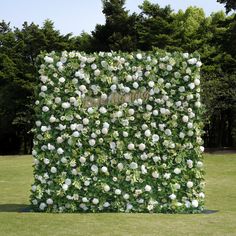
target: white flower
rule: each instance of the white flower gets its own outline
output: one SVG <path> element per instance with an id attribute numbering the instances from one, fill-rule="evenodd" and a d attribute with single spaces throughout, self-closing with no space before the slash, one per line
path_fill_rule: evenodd
<path id="1" fill-rule="evenodd" d="M 148 83 L 149 87 L 152 87 L 150 88 L 154 87 L 155 84 L 154 81 L 149 81 Z"/>
<path id="2" fill-rule="evenodd" d="M 135 112 L 134 109 L 129 109 L 128 111 L 129 115 L 132 115 L 130 116 L 134 115 Z"/>
<path id="3" fill-rule="evenodd" d="M 189 53 L 183 53 L 183 56 L 186 60 L 189 56 Z"/>
<path id="4" fill-rule="evenodd" d="M 192 65 L 197 63 L 197 59 L 196 58 L 192 58 L 188 60 L 188 63 Z"/>
<path id="5" fill-rule="evenodd" d="M 185 136 L 186 135 L 182 132 L 181 133 L 180 131 L 179 136 L 182 140 Z"/>
<path id="6" fill-rule="evenodd" d="M 175 182 L 174 186 L 176 190 L 180 189 L 181 188 L 180 184 L 176 183 Z"/>
<path id="7" fill-rule="evenodd" d="M 167 136 L 171 136 L 172 134 L 171 130 L 170 129 L 166 129 L 165 132 L 165 133 Z"/>
<path id="8" fill-rule="evenodd" d="M 175 200 L 176 199 L 176 195 L 175 194 L 171 194 L 170 196 L 169 194 L 169 198 L 172 200 Z"/>
<path id="9" fill-rule="evenodd" d="M 88 118 L 84 118 L 83 120 L 83 124 L 86 125 L 90 124 L 89 123 L 89 119 Z"/>
<path id="10" fill-rule="evenodd" d="M 59 143 L 59 144 L 63 142 L 64 141 L 62 137 L 57 137 L 57 143 Z"/>
<path id="11" fill-rule="evenodd" d="M 199 205 L 197 200 L 192 200 L 192 206 L 195 208 L 199 207 L 197 206 Z"/>
<path id="12" fill-rule="evenodd" d="M 146 190 L 144 191 L 150 192 L 152 189 L 150 185 L 146 185 L 144 189 Z"/>
<path id="13" fill-rule="evenodd" d="M 103 173 L 107 173 L 108 171 L 107 167 L 103 166 L 101 169 L 101 170 Z"/>
<path id="14" fill-rule="evenodd" d="M 129 134 L 127 133 L 129 132 L 123 131 L 123 135 L 124 137 L 128 137 Z"/>
<path id="15" fill-rule="evenodd" d="M 41 91 L 45 92 L 46 90 L 47 92 L 47 86 L 43 85 L 42 87 L 41 85 Z"/>
<path id="16" fill-rule="evenodd" d="M 65 81 L 65 79 L 66 78 L 63 77 L 59 78 L 59 82 L 62 83 L 66 82 Z"/>
<path id="17" fill-rule="evenodd" d="M 63 190 L 66 191 L 67 191 L 69 186 L 67 184 L 63 184 L 62 187 Z"/>
<path id="18" fill-rule="evenodd" d="M 152 172 L 152 177 L 155 178 L 159 178 L 159 173 L 157 171 L 153 171 L 155 172 Z"/>
<path id="19" fill-rule="evenodd" d="M 192 90 L 195 88 L 195 84 L 194 83 L 190 83 L 189 85 L 188 83 L 188 87 Z"/>
<path id="20" fill-rule="evenodd" d="M 130 150 L 134 150 L 135 147 L 133 143 L 129 143 L 131 144 L 128 144 L 128 149 Z"/>
<path id="21" fill-rule="evenodd" d="M 140 144 L 139 145 L 139 150 L 143 151 L 144 149 L 145 151 L 146 145 L 142 143 Z"/>
<path id="22" fill-rule="evenodd" d="M 54 61 L 52 57 L 46 56 L 44 58 L 45 62 L 49 63 L 53 63 L 53 61 Z"/>
<path id="23" fill-rule="evenodd" d="M 189 168 L 192 168 L 193 166 L 193 161 L 191 160 L 187 160 L 187 164 Z"/>
<path id="24" fill-rule="evenodd" d="M 79 160 L 82 164 L 86 162 L 86 158 L 82 156 L 79 158 Z"/>
<path id="25" fill-rule="evenodd" d="M 62 148 L 58 148 L 57 151 L 58 154 L 60 155 L 64 153 L 64 150 Z"/>
<path id="26" fill-rule="evenodd" d="M 118 163 L 118 165 L 117 166 L 120 171 L 123 170 L 124 167 L 122 163 Z"/>
<path id="27" fill-rule="evenodd" d="M 95 139 L 90 139 L 89 141 L 89 145 L 92 146 L 94 146 L 96 142 Z"/>
<path id="28" fill-rule="evenodd" d="M 48 130 L 47 126 L 41 126 L 41 130 L 42 132 L 46 132 Z"/>
<path id="29" fill-rule="evenodd" d="M 50 109 L 46 106 L 43 106 L 42 111 L 44 112 L 48 112 L 49 110 Z"/>
<path id="30" fill-rule="evenodd" d="M 61 98 L 60 97 L 56 97 L 55 99 L 55 103 L 59 104 L 60 102 L 61 104 Z"/>
<path id="31" fill-rule="evenodd" d="M 155 143 L 159 141 L 159 135 L 155 134 L 153 134 L 152 137 L 152 141 Z"/>
<path id="32" fill-rule="evenodd" d="M 142 58 L 142 54 L 140 53 L 139 52 L 136 56 L 137 59 L 141 60 Z"/>
<path id="33" fill-rule="evenodd" d="M 101 72 L 99 71 L 101 70 L 96 69 L 94 72 L 95 77 L 96 76 L 99 76 Z"/>
<path id="34" fill-rule="evenodd" d="M 183 116 L 182 119 L 183 122 L 186 123 L 189 121 L 189 117 L 187 116 Z"/>
<path id="35" fill-rule="evenodd" d="M 69 186 L 69 184 L 70 186 L 72 182 L 70 178 L 69 180 L 68 177 L 65 181 L 65 184 Z"/>
<path id="36" fill-rule="evenodd" d="M 110 191 L 110 189 L 109 185 L 104 185 L 103 190 L 104 188 L 105 193 L 106 192 Z"/>
<path id="37" fill-rule="evenodd" d="M 99 203 L 99 200 L 96 198 L 93 198 L 92 202 L 95 206 L 96 205 Z"/>
<path id="38" fill-rule="evenodd" d="M 138 167 L 137 163 L 133 162 L 131 162 L 130 165 L 129 165 L 131 169 L 137 169 Z"/>
<path id="39" fill-rule="evenodd" d="M 102 128 L 102 134 L 106 135 L 108 133 L 108 129 L 106 128 Z"/>
<path id="40" fill-rule="evenodd" d="M 201 102 L 197 101 L 196 100 L 195 105 L 197 108 L 201 107 Z"/>
<path id="41" fill-rule="evenodd" d="M 121 190 L 120 189 L 116 189 L 115 192 L 116 195 L 120 195 L 121 194 Z"/>
<path id="42" fill-rule="evenodd" d="M 136 90 L 139 86 L 140 85 L 136 82 L 135 83 L 134 81 L 133 86 Z"/>
<path id="43" fill-rule="evenodd" d="M 197 162 L 197 167 L 200 168 L 204 167 L 203 166 L 203 163 L 200 161 Z"/>
<path id="44" fill-rule="evenodd" d="M 190 188 L 194 187 L 193 186 L 193 182 L 192 181 L 188 181 L 187 183 L 187 187 Z"/>
<path id="45" fill-rule="evenodd" d="M 199 195 L 200 198 L 205 198 L 205 194 L 202 192 L 200 192 Z"/>
<path id="46" fill-rule="evenodd" d="M 200 85 L 200 80 L 199 79 L 195 79 L 194 82 L 194 83 L 196 86 Z"/>
<path id="47" fill-rule="evenodd" d="M 153 115 L 156 116 L 157 116 L 159 112 L 157 111 L 159 110 L 153 110 Z"/>
<path id="48" fill-rule="evenodd" d="M 181 173 L 181 169 L 177 168 L 175 168 L 174 171 L 175 174 L 180 174 Z"/>
<path id="49" fill-rule="evenodd" d="M 151 132 L 148 128 L 147 131 L 146 129 L 144 133 L 146 137 L 150 137 L 151 136 Z"/>
<path id="50" fill-rule="evenodd" d="M 105 202 L 103 205 L 103 207 L 107 208 L 108 206 L 109 208 L 110 204 L 109 202 Z"/>
<path id="51" fill-rule="evenodd" d="M 202 62 L 198 61 L 196 64 L 196 68 L 197 66 L 198 68 L 202 66 Z"/>
<path id="52" fill-rule="evenodd" d="M 48 165 L 50 162 L 50 160 L 46 158 L 44 158 L 44 164 Z"/>
<path id="53" fill-rule="evenodd" d="M 126 201 L 127 200 L 129 199 L 129 194 L 124 194 L 123 197 Z"/>
<path id="54" fill-rule="evenodd" d="M 40 203 L 39 208 L 41 209 L 39 210 L 44 210 L 46 208 L 46 204 L 44 203 Z"/>
<path id="55" fill-rule="evenodd" d="M 69 102 L 66 102 L 62 103 L 62 108 L 67 109 L 71 107 L 69 106 L 71 106 Z"/>
<path id="56" fill-rule="evenodd" d="M 87 110 L 89 114 L 92 114 L 94 111 L 95 110 L 91 107 L 90 106 Z"/>
<path id="57" fill-rule="evenodd" d="M 147 103 L 146 108 L 149 112 L 150 111 L 152 110 L 152 106 L 148 104 Z"/>
<path id="58" fill-rule="evenodd" d="M 105 107 L 101 107 L 100 106 L 99 111 L 101 114 L 104 114 L 108 111 L 107 110 Z"/>
<path id="59" fill-rule="evenodd" d="M 110 89 L 112 89 L 110 90 L 114 92 L 117 88 L 117 87 L 114 83 L 113 85 L 111 85 Z"/>
<path id="60" fill-rule="evenodd" d="M 91 66 L 92 69 L 95 70 L 97 69 L 97 65 L 93 63 Z"/>
<path id="61" fill-rule="evenodd" d="M 48 198 L 46 202 L 48 205 L 52 205 L 53 204 L 53 200 L 50 198 Z"/>
<path id="62" fill-rule="evenodd" d="M 54 123 L 56 120 L 57 119 L 53 116 L 52 115 L 49 119 L 50 123 Z"/>
<path id="63" fill-rule="evenodd" d="M 83 92 L 87 91 L 87 89 L 85 85 L 80 85 L 79 88 L 80 91 Z"/>
<path id="64" fill-rule="evenodd" d="M 92 165 L 91 168 L 92 171 L 96 173 L 98 172 L 98 167 L 96 165 Z"/>
<path id="65" fill-rule="evenodd" d="M 75 137 L 79 137 L 80 135 L 81 134 L 77 131 L 73 132 L 72 136 Z"/>

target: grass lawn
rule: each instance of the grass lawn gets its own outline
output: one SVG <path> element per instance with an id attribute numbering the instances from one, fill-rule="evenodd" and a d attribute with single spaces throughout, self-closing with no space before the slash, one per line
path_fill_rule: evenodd
<path id="1" fill-rule="evenodd" d="M 236 236 L 236 154 L 216 155 L 205 154 L 206 178 L 207 185 L 206 190 L 206 208 L 216 213 L 209 214 L 194 214 L 196 215 L 178 214 L 174 215 L 168 214 L 125 214 L 121 213 L 83 214 L 54 214 L 40 213 L 22 212 L 28 205 L 29 193 L 30 185 L 32 181 L 32 170 L 31 165 L 32 161 L 30 156 L 16 156 L 0 157 L 0 236 L 11 236 L 15 235 L 30 236 L 49 236 L 100 235 L 110 235 L 114 236 L 119 235 L 159 235 L 170 236 L 184 235 L 182 236 L 194 235 L 205 236 L 203 235 L 225 236 L 232 235 Z"/>

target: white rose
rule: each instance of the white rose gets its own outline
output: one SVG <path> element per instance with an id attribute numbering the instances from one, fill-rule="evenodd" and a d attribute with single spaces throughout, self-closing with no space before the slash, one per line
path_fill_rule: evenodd
<path id="1" fill-rule="evenodd" d="M 131 169 L 137 169 L 138 167 L 137 163 L 133 162 L 131 162 L 130 165 L 129 165 Z"/>
<path id="2" fill-rule="evenodd" d="M 145 187 L 145 191 L 150 192 L 152 189 L 150 185 L 146 185 Z"/>
<path id="3" fill-rule="evenodd" d="M 108 111 L 107 110 L 105 107 L 101 107 L 100 106 L 99 111 L 101 114 L 104 114 Z"/>
<path id="4" fill-rule="evenodd" d="M 103 166 L 101 169 L 101 170 L 103 173 L 107 173 L 108 171 L 107 167 Z"/>
<path id="5" fill-rule="evenodd" d="M 153 115 L 156 116 L 157 116 L 159 112 L 157 111 L 159 110 L 153 110 Z"/>
<path id="6" fill-rule="evenodd" d="M 69 186 L 67 184 L 63 184 L 62 187 L 63 190 L 66 191 L 67 191 Z"/>
<path id="7" fill-rule="evenodd" d="M 47 126 L 41 126 L 41 130 L 42 132 L 46 132 L 48 130 Z"/>
<path id="8" fill-rule="evenodd" d="M 69 106 L 71 106 L 69 102 L 66 102 L 62 103 L 62 108 L 67 109 L 71 107 Z"/>
<path id="9" fill-rule="evenodd" d="M 183 116 L 182 119 L 183 122 L 186 123 L 189 121 L 189 117 L 187 116 Z"/>
<path id="10" fill-rule="evenodd" d="M 140 85 L 136 82 L 135 83 L 134 81 L 133 86 L 136 90 L 139 86 Z"/>
<path id="11" fill-rule="evenodd" d="M 49 110 L 50 109 L 46 106 L 43 106 L 42 111 L 44 112 L 48 112 Z"/>
<path id="12" fill-rule="evenodd" d="M 181 169 L 177 168 L 175 168 L 174 171 L 175 174 L 180 174 L 181 173 Z"/>
<path id="13" fill-rule="evenodd" d="M 192 181 L 188 181 L 187 183 L 187 187 L 190 188 L 194 187 L 193 186 L 193 182 Z"/>
<path id="14" fill-rule="evenodd" d="M 202 62 L 198 61 L 196 64 L 196 68 L 197 66 L 198 68 L 202 66 Z"/>
<path id="15" fill-rule="evenodd" d="M 99 71 L 101 70 L 96 69 L 94 72 L 95 77 L 96 76 L 99 76 L 101 72 Z"/>
<path id="16" fill-rule="evenodd" d="M 120 171 L 123 170 L 124 167 L 122 163 L 118 163 L 118 165 L 117 166 Z"/>
<path id="17" fill-rule="evenodd" d="M 50 163 L 50 160 L 46 158 L 44 158 L 44 164 L 46 164 L 46 165 Z"/>
<path id="18" fill-rule="evenodd" d="M 172 134 L 171 130 L 170 129 L 166 129 L 165 132 L 165 133 L 167 136 L 171 136 Z"/>
<path id="19" fill-rule="evenodd" d="M 150 137 L 151 135 L 151 131 L 148 129 L 144 131 L 146 132 L 144 133 L 146 137 Z"/>
<path id="20" fill-rule="evenodd" d="M 197 200 L 192 200 L 192 206 L 195 208 L 199 207 L 197 206 L 199 205 Z"/>
<path id="21" fill-rule="evenodd" d="M 49 63 L 53 63 L 53 61 L 54 61 L 52 57 L 46 56 L 44 58 L 45 62 Z"/>
<path id="22" fill-rule="evenodd" d="M 90 106 L 87 110 L 89 114 L 92 114 L 94 111 L 95 110 L 91 107 Z"/>
<path id="23" fill-rule="evenodd" d="M 157 134 L 153 134 L 155 135 L 152 135 L 152 140 L 154 143 L 159 141 L 159 136 Z"/>
<path id="24" fill-rule="evenodd" d="M 137 59 L 141 60 L 142 58 L 142 54 L 140 53 L 139 52 L 136 56 Z"/>
<path id="25" fill-rule="evenodd" d="M 79 160 L 82 164 L 86 162 L 86 158 L 82 156 L 81 156 Z"/>
<path id="26" fill-rule="evenodd" d="M 187 62 L 192 65 L 197 63 L 197 59 L 196 58 L 192 58 L 187 61 Z"/>
<path id="27" fill-rule="evenodd" d="M 159 173 L 157 171 L 153 171 L 155 172 L 152 172 L 152 177 L 155 178 L 159 178 Z"/>
<path id="28" fill-rule="evenodd" d="M 92 202 L 95 206 L 96 205 L 99 203 L 99 200 L 96 198 L 93 198 Z"/>
<path id="29" fill-rule="evenodd" d="M 104 188 L 105 193 L 106 192 L 110 191 L 110 187 L 108 185 L 104 185 L 103 190 Z"/>
<path id="30" fill-rule="evenodd" d="M 44 203 L 40 203 L 39 208 L 41 209 L 39 210 L 44 210 L 46 208 L 46 204 Z"/>
<path id="31" fill-rule="evenodd" d="M 200 85 L 200 80 L 199 79 L 195 79 L 194 82 L 194 83 L 196 86 Z"/>
<path id="32" fill-rule="evenodd" d="M 128 144 L 128 149 L 130 150 L 134 150 L 135 147 L 133 143 L 129 143 L 131 144 Z"/>
<path id="33" fill-rule="evenodd" d="M 89 141 L 89 145 L 92 146 L 94 146 L 96 142 L 95 139 L 90 139 Z"/>
<path id="34" fill-rule="evenodd" d="M 134 115 L 135 112 L 134 109 L 129 109 L 128 111 L 129 115 Z"/>
<path id="35" fill-rule="evenodd" d="M 120 189 L 116 189 L 115 192 L 116 195 L 120 195 L 121 194 L 121 190 Z"/>
<path id="36" fill-rule="evenodd" d="M 64 150 L 62 148 L 58 148 L 57 151 L 58 154 L 60 155 L 64 153 Z"/>
<path id="37" fill-rule="evenodd" d="M 56 97 L 55 99 L 55 103 L 59 104 L 60 102 L 61 104 L 61 98 L 60 97 Z"/>
<path id="38" fill-rule="evenodd" d="M 50 198 L 49 199 L 48 198 L 46 202 L 48 205 L 52 205 L 53 204 L 53 200 Z"/>
<path id="39" fill-rule="evenodd" d="M 91 168 L 92 171 L 96 173 L 98 172 L 98 167 L 96 165 L 92 165 Z"/>
<path id="40" fill-rule="evenodd" d="M 150 88 L 154 87 L 155 84 L 154 81 L 149 81 L 148 83 L 149 87 L 152 87 Z"/>
<path id="41" fill-rule="evenodd" d="M 203 166 L 203 162 L 199 161 L 197 163 L 197 167 L 200 168 L 204 167 Z"/>
<path id="42" fill-rule="evenodd" d="M 127 200 L 129 199 L 129 194 L 124 194 L 123 197 L 126 201 Z"/>
<path id="43" fill-rule="evenodd" d="M 59 78 L 59 82 L 62 83 L 66 82 L 65 81 L 65 79 L 66 78 L 63 77 Z"/>
<path id="44" fill-rule="evenodd" d="M 140 145 L 139 143 L 139 150 L 141 150 L 141 151 L 145 150 L 146 147 L 145 144 L 141 143 Z"/>
<path id="45" fill-rule="evenodd" d="M 176 199 L 176 195 L 175 194 L 171 194 L 170 196 L 169 194 L 169 198 L 172 200 L 175 200 Z"/>
<path id="46" fill-rule="evenodd" d="M 123 131 L 123 135 L 124 137 L 128 137 L 129 134 L 127 133 L 129 132 Z"/>

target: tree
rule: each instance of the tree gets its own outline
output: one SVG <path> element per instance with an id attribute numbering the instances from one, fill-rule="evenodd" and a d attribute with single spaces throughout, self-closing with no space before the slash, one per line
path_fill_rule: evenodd
<path id="1" fill-rule="evenodd" d="M 225 4 L 226 12 L 227 13 L 228 13 L 232 10 L 236 10 L 236 1 L 234 0 L 217 0 L 217 2 L 224 4 Z"/>
<path id="2" fill-rule="evenodd" d="M 92 32 L 94 49 L 96 51 L 107 51 L 114 50 L 131 51 L 136 50 L 136 33 L 135 28 L 136 14 L 129 15 L 127 10 L 124 9 L 125 0 L 103 0 L 103 13 L 106 19 L 105 25 L 97 25 L 94 31 Z"/>

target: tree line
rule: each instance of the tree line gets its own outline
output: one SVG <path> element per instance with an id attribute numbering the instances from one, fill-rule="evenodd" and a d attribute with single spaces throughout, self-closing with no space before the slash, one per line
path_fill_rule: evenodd
<path id="1" fill-rule="evenodd" d="M 31 153 L 33 136 L 30 131 L 34 124 L 34 89 L 37 83 L 36 57 L 42 51 L 49 51 L 76 50 L 90 53 L 100 51 L 134 51 L 141 50 L 145 51 L 157 48 L 169 51 L 193 52 L 197 50 L 201 55 L 201 59 L 203 63 L 202 72 L 202 99 L 205 106 L 205 130 L 204 139 L 206 147 L 229 147 L 236 146 L 236 35 L 236 14 L 227 15 L 222 11 L 213 13 L 209 16 L 205 15 L 203 9 L 195 7 L 190 7 L 183 11 L 174 12 L 170 6 L 161 7 L 146 0 L 139 6 L 141 13 L 131 13 L 125 9 L 125 0 L 103 0 L 103 13 L 105 17 L 105 23 L 96 25 L 95 29 L 90 34 L 85 32 L 77 36 L 70 34 L 63 35 L 55 29 L 52 21 L 46 20 L 41 27 L 34 23 L 24 23 L 21 28 L 12 28 L 10 23 L 4 21 L 0 22 L 0 154 Z M 226 4 L 226 11 L 235 10 L 236 6 L 235 1 L 217 0 Z"/>

